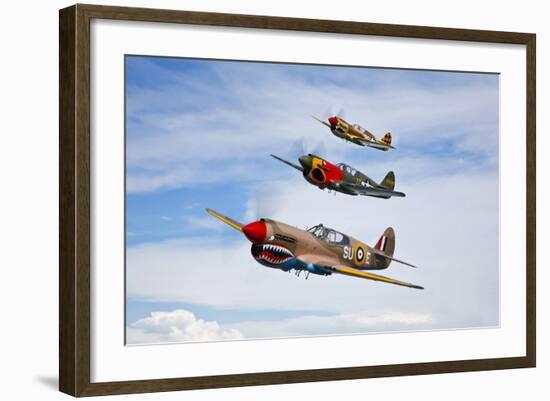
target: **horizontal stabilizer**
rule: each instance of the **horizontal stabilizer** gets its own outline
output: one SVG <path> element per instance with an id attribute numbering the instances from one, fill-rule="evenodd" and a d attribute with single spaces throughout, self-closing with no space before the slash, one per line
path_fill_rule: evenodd
<path id="1" fill-rule="evenodd" d="M 383 252 L 376 249 L 373 249 L 372 252 L 376 255 L 380 257 L 384 258 L 390 261 L 394 261 L 398 263 L 400 263 L 406 265 L 410 267 L 416 268 L 416 266 L 398 259 L 392 257 L 387 255 Z"/>

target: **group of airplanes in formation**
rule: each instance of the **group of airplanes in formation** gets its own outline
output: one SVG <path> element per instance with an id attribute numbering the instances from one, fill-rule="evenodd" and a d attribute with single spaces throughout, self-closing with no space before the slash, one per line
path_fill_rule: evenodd
<path id="1" fill-rule="evenodd" d="M 373 248 L 345 234 L 320 224 L 305 230 L 268 218 L 263 218 L 244 225 L 207 207 L 208 213 L 242 233 L 252 243 L 251 252 L 255 260 L 265 266 L 289 272 L 293 269 L 298 277 L 304 271 L 307 277 L 311 274 L 327 276 L 335 273 L 419 289 L 424 287 L 370 272 L 368 271 L 386 269 L 392 261 L 411 267 L 415 266 L 393 257 L 395 246 L 395 234 L 392 228 L 388 226 Z M 299 165 L 283 159 L 275 155 L 270 156 L 301 172 L 306 181 L 322 189 L 327 189 L 354 196 L 361 195 L 387 199 L 393 196 L 404 197 L 404 193 L 395 191 L 395 176 L 391 170 L 379 184 L 361 172 L 343 163 L 333 164 L 314 154 L 299 156 Z M 351 124 L 339 116 L 332 116 L 326 121 L 313 117 L 318 121 L 327 126 L 334 135 L 356 145 L 365 146 L 384 151 L 394 149 L 390 131 L 380 138 L 356 124 Z"/>

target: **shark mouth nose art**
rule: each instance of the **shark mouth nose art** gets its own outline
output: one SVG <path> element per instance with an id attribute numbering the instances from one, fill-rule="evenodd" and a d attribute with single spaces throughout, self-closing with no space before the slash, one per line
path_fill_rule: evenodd
<path id="1" fill-rule="evenodd" d="M 267 244 L 254 244 L 251 249 L 252 255 L 257 261 L 266 263 L 272 265 L 278 265 L 283 264 L 290 260 L 294 258 L 294 254 L 284 247 L 279 245 Z"/>

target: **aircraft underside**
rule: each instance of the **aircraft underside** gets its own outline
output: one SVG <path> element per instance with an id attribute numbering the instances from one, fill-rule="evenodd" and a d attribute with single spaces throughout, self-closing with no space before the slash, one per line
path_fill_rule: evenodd
<path id="1" fill-rule="evenodd" d="M 267 244 L 253 244 L 251 248 L 252 255 L 257 262 L 267 267 L 279 269 L 286 272 L 294 269 L 298 276 L 301 271 L 319 275 L 329 275 L 333 273 L 320 266 L 302 261 L 293 255 L 291 251 L 284 247 L 279 245 Z"/>

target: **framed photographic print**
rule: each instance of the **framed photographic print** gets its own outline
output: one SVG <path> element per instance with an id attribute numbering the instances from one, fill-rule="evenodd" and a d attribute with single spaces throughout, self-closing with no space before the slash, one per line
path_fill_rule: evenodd
<path id="1" fill-rule="evenodd" d="M 85 5 L 76 5 L 60 11 L 60 391 L 76 396 L 85 396 L 517 368 L 535 366 L 535 34 Z"/>

